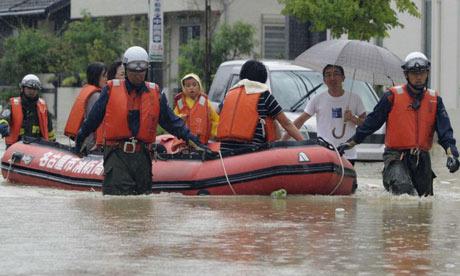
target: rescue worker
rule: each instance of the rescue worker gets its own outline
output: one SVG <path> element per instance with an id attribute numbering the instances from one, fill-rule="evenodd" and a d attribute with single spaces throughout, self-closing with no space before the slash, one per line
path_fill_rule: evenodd
<path id="1" fill-rule="evenodd" d="M 127 195 L 148 194 L 152 192 L 152 165 L 150 152 L 155 139 L 158 124 L 167 131 L 188 142 L 191 146 L 200 151 L 208 151 L 208 149 L 200 143 L 197 137 L 193 136 L 185 126 L 184 121 L 177 117 L 168 106 L 165 95 L 160 93 L 158 85 L 144 81 L 148 67 L 148 54 L 142 47 L 134 46 L 126 50 L 123 57 L 123 63 L 126 70 L 126 78 L 122 80 L 116 79 L 109 81 L 104 88 L 78 133 L 74 150 L 80 154 L 83 140 L 103 123 L 104 133 L 103 137 L 104 151 L 104 179 L 102 187 L 103 194 L 120 195 Z"/>
<path id="2" fill-rule="evenodd" d="M 459 169 L 459 155 L 453 135 L 453 129 L 441 97 L 434 90 L 427 88 L 428 78 L 430 70 L 430 62 L 425 55 L 419 52 L 412 52 L 405 58 L 405 62 L 402 66 L 407 80 L 407 84 L 390 88 L 383 96 L 372 112 L 366 119 L 362 125 L 358 127 L 354 136 L 347 142 L 337 148 L 342 152 L 362 142 L 364 138 L 376 131 L 386 122 L 385 150 L 383 156 L 384 165 L 383 182 L 385 189 L 395 194 L 407 194 L 423 196 L 433 195 L 433 180 L 436 176 L 432 171 L 429 151 L 433 143 L 433 135 L 436 130 L 439 144 L 445 149 L 447 156 L 447 167 L 452 174 Z"/>
<path id="3" fill-rule="evenodd" d="M 84 120 L 88 115 L 92 107 L 98 98 L 102 88 L 107 84 L 107 69 L 105 64 L 98 62 L 90 64 L 87 68 L 87 83 L 84 85 L 76 99 L 69 114 L 66 125 L 64 130 L 64 134 L 71 139 L 74 140 Z M 102 145 L 102 129 L 100 126 L 95 133 L 91 133 L 86 139 L 83 144 L 86 149 L 93 151 L 97 140 L 97 144 Z"/>
<path id="4" fill-rule="evenodd" d="M 29 74 L 24 77 L 19 85 L 20 87 L 20 96 L 10 98 L 9 105 L 1 114 L 0 125 L 1 123 L 3 129 L 8 126 L 10 130 L 2 132 L 2 136 L 6 136 L 5 141 L 7 147 L 20 140 L 25 136 L 34 137 L 40 137 L 48 141 L 55 141 L 55 134 L 52 125 L 52 121 L 49 114 L 45 99 L 39 98 L 38 93 L 41 88 L 41 83 L 38 77 L 33 74 Z"/>
<path id="5" fill-rule="evenodd" d="M 221 147 L 222 151 L 232 151 L 240 149 L 256 148 L 267 142 L 275 141 L 276 137 L 276 129 L 274 120 L 277 120 L 286 131 L 297 141 L 302 141 L 303 137 L 299 131 L 294 125 L 286 116 L 278 102 L 269 91 L 268 87 L 265 83 L 267 79 L 267 71 L 265 67 L 261 62 L 254 60 L 250 60 L 244 63 L 240 71 L 240 81 L 233 87 L 226 94 L 220 114 L 220 120 L 217 132 L 217 137 L 221 142 Z"/>
<path id="6" fill-rule="evenodd" d="M 217 126 L 219 122 L 219 116 L 214 109 L 202 89 L 200 78 L 195 74 L 191 73 L 184 76 L 181 81 L 182 92 L 176 95 L 174 112 L 185 121 L 187 126 L 193 134 L 199 138 L 201 143 L 207 144 L 209 139 L 215 137 L 217 133 Z"/>

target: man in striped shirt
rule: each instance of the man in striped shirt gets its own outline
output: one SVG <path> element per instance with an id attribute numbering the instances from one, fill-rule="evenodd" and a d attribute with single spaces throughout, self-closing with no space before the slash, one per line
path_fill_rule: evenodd
<path id="1" fill-rule="evenodd" d="M 265 67 L 261 62 L 254 60 L 248 60 L 242 67 L 240 73 L 240 80 L 227 94 L 223 103 L 217 137 L 221 142 L 221 151 L 231 151 L 243 149 L 256 149 L 266 142 L 270 142 L 276 140 L 276 134 L 274 120 L 277 120 L 287 133 L 299 141 L 304 140 L 299 131 L 285 115 L 281 107 L 273 95 L 269 92 L 268 87 L 265 83 L 267 79 L 267 71 Z"/>

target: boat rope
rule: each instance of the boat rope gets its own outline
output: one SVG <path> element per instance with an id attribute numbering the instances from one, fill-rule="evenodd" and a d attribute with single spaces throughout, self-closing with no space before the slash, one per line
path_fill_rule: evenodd
<path id="1" fill-rule="evenodd" d="M 13 162 L 12 158 L 10 158 L 9 161 L 9 166 L 7 171 L 6 180 L 9 181 L 9 175 L 12 168 Z"/>
<path id="2" fill-rule="evenodd" d="M 331 145 L 334 149 L 334 150 L 337 155 L 338 159 L 340 163 L 341 171 L 341 175 L 340 179 L 337 184 L 334 188 L 329 194 L 329 195 L 333 195 L 336 191 L 341 185 L 343 181 L 345 172 L 344 167 L 344 166 L 341 155 L 340 154 L 335 146 L 331 144 Z"/>
<path id="3" fill-rule="evenodd" d="M 228 177 L 228 176 L 224 163 L 221 151 L 220 150 L 218 151 L 221 163 L 224 173 L 225 176 L 228 184 L 230 188 L 234 195 L 236 195 L 236 193 Z"/>

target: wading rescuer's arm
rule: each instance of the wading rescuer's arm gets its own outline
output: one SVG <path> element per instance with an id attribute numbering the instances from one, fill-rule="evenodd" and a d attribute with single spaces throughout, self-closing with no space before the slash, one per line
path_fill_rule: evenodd
<path id="1" fill-rule="evenodd" d="M 348 140 L 347 142 L 343 143 L 337 147 L 338 151 L 343 155 L 344 151 L 353 148 L 357 144 L 361 143 L 368 135 L 370 135 L 376 131 L 386 122 L 388 115 L 391 110 L 393 102 L 392 101 L 392 96 L 391 92 L 385 92 L 380 100 L 375 107 L 373 111 L 369 114 L 361 125 L 357 127 L 355 135 Z"/>
<path id="2" fill-rule="evenodd" d="M 3 138 L 4 137 L 9 135 L 9 123 L 11 120 L 11 107 L 9 104 L 8 107 L 1 112 L 0 117 L 0 134 Z"/>
<path id="3" fill-rule="evenodd" d="M 447 158 L 446 166 L 452 174 L 459 169 L 460 163 L 458 159 L 460 155 L 456 146 L 456 141 L 453 135 L 453 131 L 449 117 L 444 105 L 441 97 L 437 96 L 437 104 L 436 123 L 435 130 L 438 136 L 438 143 L 445 149 Z"/>
<path id="4" fill-rule="evenodd" d="M 52 121 L 50 117 L 50 113 L 49 112 L 47 113 L 48 119 L 48 140 L 50 141 L 54 141 L 52 142 L 56 141 L 56 136 L 53 128 Z"/>
<path id="5" fill-rule="evenodd" d="M 175 136 L 186 141 L 192 147 L 196 150 L 202 152 L 207 152 L 211 153 L 208 147 L 202 144 L 197 137 L 190 133 L 189 129 L 186 126 L 184 120 L 175 115 L 174 113 L 168 105 L 167 100 L 165 94 L 162 93 L 160 100 L 160 108 L 159 125 L 165 130 Z"/>
<path id="6" fill-rule="evenodd" d="M 286 135 L 288 135 L 292 137 L 297 141 L 301 141 L 305 139 L 304 138 L 297 127 L 288 119 L 284 112 L 280 112 L 275 118 L 287 132 Z"/>

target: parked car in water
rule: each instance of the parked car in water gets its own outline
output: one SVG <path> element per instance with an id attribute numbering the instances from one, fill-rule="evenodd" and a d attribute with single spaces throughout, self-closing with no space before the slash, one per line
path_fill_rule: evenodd
<path id="1" fill-rule="evenodd" d="M 322 73 L 303 67 L 294 65 L 287 61 L 263 61 L 267 69 L 268 73 L 267 85 L 279 103 L 290 120 L 293 121 L 302 113 L 308 101 L 317 94 L 325 92 L 328 88 L 323 82 Z M 220 65 L 216 73 L 208 94 L 208 97 L 216 108 L 223 100 L 227 91 L 239 81 L 239 73 L 242 66 L 246 60 L 236 60 L 224 62 Z M 382 160 L 384 145 L 385 126 L 381 126 L 383 127 L 365 139 L 362 144 L 356 146 L 358 160 Z M 370 84 L 363 82 L 346 78 L 344 85 L 345 90 L 350 91 L 352 86 L 353 93 L 359 94 L 365 107 L 367 114 L 371 112 L 378 101 L 378 96 Z M 306 121 L 300 130 L 305 138 L 316 138 L 316 118 L 313 117 Z"/>

